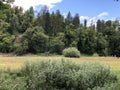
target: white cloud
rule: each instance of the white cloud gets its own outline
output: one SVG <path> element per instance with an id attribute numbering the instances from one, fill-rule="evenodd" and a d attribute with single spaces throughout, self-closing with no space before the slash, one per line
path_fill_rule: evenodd
<path id="1" fill-rule="evenodd" d="M 67 13 L 65 13 L 61 14 L 64 16 L 65 19 L 67 17 Z"/>
<path id="2" fill-rule="evenodd" d="M 110 20 L 113 21 L 114 21 L 118 18 L 115 17 L 113 17 L 109 19 L 104 20 L 106 21 Z"/>
<path id="3" fill-rule="evenodd" d="M 80 16 L 80 20 L 82 21 L 86 19 L 87 20 L 90 18 L 87 16 Z"/>
<path id="4" fill-rule="evenodd" d="M 92 24 L 96 24 L 97 20 L 97 17 L 93 17 L 89 19 L 87 23 L 88 27 L 89 26 Z"/>
<path id="5" fill-rule="evenodd" d="M 99 14 L 98 17 L 99 18 L 101 18 L 109 15 L 108 14 L 107 12 L 103 12 Z"/>
<path id="6" fill-rule="evenodd" d="M 95 26 L 98 19 L 102 19 L 106 21 L 105 18 L 105 17 L 109 15 L 108 12 L 103 12 L 99 14 L 98 15 L 88 19 L 87 25 L 90 26 L 91 24 L 95 24 Z M 111 20 L 110 18 L 109 20 Z"/>
<path id="7" fill-rule="evenodd" d="M 96 21 L 97 19 L 97 17 L 93 17 L 88 20 L 90 21 Z"/>
<path id="8" fill-rule="evenodd" d="M 15 3 L 14 1 L 13 5 L 18 6 L 24 7 L 22 8 L 25 10 L 29 9 L 29 7 L 33 6 L 35 10 L 35 6 L 42 5 L 46 5 L 50 8 L 52 8 L 56 5 L 55 4 L 62 2 L 62 0 L 15 0 Z"/>

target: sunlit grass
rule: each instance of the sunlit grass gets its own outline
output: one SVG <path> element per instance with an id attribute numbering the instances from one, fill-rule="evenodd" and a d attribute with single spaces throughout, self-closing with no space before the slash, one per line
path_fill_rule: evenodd
<path id="1" fill-rule="evenodd" d="M 12 69 L 17 69 L 21 68 L 24 63 L 24 62 L 29 61 L 45 60 L 60 60 L 65 59 L 70 60 L 77 63 L 90 63 L 88 62 L 96 63 L 100 63 L 106 66 L 110 66 L 111 69 L 115 71 L 120 71 L 120 59 L 119 59 L 115 57 L 88 57 L 74 58 L 66 58 L 62 56 L 28 56 L 14 57 L 6 57 L 0 56 L 0 68 L 3 69 L 9 69 L 7 68 Z"/>

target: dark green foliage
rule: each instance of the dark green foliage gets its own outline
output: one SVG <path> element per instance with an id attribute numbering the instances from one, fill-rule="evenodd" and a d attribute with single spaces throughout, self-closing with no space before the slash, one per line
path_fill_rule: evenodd
<path id="1" fill-rule="evenodd" d="M 41 53 L 46 51 L 47 49 L 48 36 L 44 34 L 44 29 L 41 27 L 35 27 L 31 28 L 28 28 L 24 34 L 23 35 L 22 40 L 27 40 L 28 44 L 28 51 L 35 53 Z"/>
<path id="2" fill-rule="evenodd" d="M 66 57 L 80 57 L 80 52 L 74 47 L 70 47 L 63 50 L 63 55 Z"/>
<path id="3" fill-rule="evenodd" d="M 76 14 L 73 19 L 72 23 L 74 26 L 74 28 L 78 28 L 80 24 L 79 15 L 80 14 Z"/>
<path id="4" fill-rule="evenodd" d="M 43 6 L 45 7 L 42 7 L 38 15 L 38 18 L 36 23 L 41 26 L 42 26 L 45 31 L 46 34 L 51 35 L 52 34 L 51 29 L 51 23 L 50 14 L 47 6 Z"/>
<path id="5" fill-rule="evenodd" d="M 51 31 L 50 29 L 51 33 L 51 34 L 53 37 L 57 35 L 56 22 L 55 23 L 56 17 L 56 16 L 54 12 L 52 12 L 51 17 Z"/>
<path id="6" fill-rule="evenodd" d="M 10 7 L 10 5 L 8 4 L 4 4 L 4 3 L 0 1 L 0 10 L 9 9 Z"/>
<path id="7" fill-rule="evenodd" d="M 6 32 L 10 26 L 10 24 L 2 20 L 0 20 L 0 29 L 1 31 Z"/>
<path id="8" fill-rule="evenodd" d="M 84 29 L 88 28 L 87 27 L 87 20 L 85 18 L 84 23 Z"/>
<path id="9" fill-rule="evenodd" d="M 64 22 L 64 18 L 60 12 L 59 10 L 56 11 L 56 15 L 55 24 L 56 22 L 55 27 L 57 28 L 54 28 L 58 31 L 56 32 L 63 32 L 65 29 Z"/>
<path id="10" fill-rule="evenodd" d="M 80 52 L 81 50 L 81 53 L 85 53 L 91 55 L 95 52 L 96 42 L 96 32 L 93 30 L 95 29 L 89 28 L 86 30 L 80 30 L 79 39 L 78 44 L 78 48 Z"/>
<path id="11" fill-rule="evenodd" d="M 14 50 L 15 54 L 19 55 L 23 55 L 23 54 L 27 53 L 28 49 L 28 44 L 27 40 L 23 40 L 25 41 L 21 41 L 21 43 L 16 43 L 14 47 Z"/>
<path id="12" fill-rule="evenodd" d="M 112 36 L 111 37 L 109 40 L 109 44 L 110 42 L 109 47 L 109 54 L 112 55 L 119 57 L 120 57 L 120 33 L 119 32 L 114 35 Z"/>
<path id="13" fill-rule="evenodd" d="M 48 40 L 48 36 L 43 33 L 39 32 L 37 33 L 36 33 L 33 35 L 31 44 L 33 45 L 33 49 L 34 49 L 36 53 L 41 53 L 46 51 L 47 47 L 46 47 Z"/>
<path id="14" fill-rule="evenodd" d="M 52 61 L 45 61 L 33 63 L 27 63 L 23 69 L 22 67 L 22 74 L 25 78 L 25 82 L 27 90 L 84 90 L 91 89 L 95 87 L 102 87 L 106 84 L 110 84 L 116 82 L 117 79 L 115 75 L 110 72 L 109 68 L 103 66 L 99 64 L 77 64 L 72 62 L 61 60 L 63 61 L 58 62 Z"/>
<path id="15" fill-rule="evenodd" d="M 57 10 L 55 14 L 53 11 L 50 18 L 52 19 L 50 19 L 51 21 L 50 20 L 51 26 L 50 24 L 51 30 L 49 31 L 53 37 L 57 35 L 57 33 L 64 32 L 65 28 L 64 18 L 61 14 L 59 10 Z"/>
<path id="16" fill-rule="evenodd" d="M 10 35 L 7 33 L 0 32 L 0 52 L 7 53 L 11 52 L 13 48 L 13 44 L 14 40 L 15 37 Z"/>
<path id="17" fill-rule="evenodd" d="M 22 16 L 18 16 L 21 18 L 19 18 L 20 20 L 19 21 L 21 25 L 21 29 L 19 29 L 19 32 L 22 33 L 26 31 L 28 27 L 29 28 L 33 26 L 34 12 L 33 7 L 30 7 L 29 10 L 27 10 Z M 20 15 L 22 14 L 21 12 Z"/>
<path id="18" fill-rule="evenodd" d="M 107 56 L 108 55 L 107 51 L 108 53 L 107 49 L 108 51 L 108 43 L 106 39 L 102 34 L 103 33 L 98 33 L 97 38 L 96 52 L 97 52 L 99 56 Z"/>
<path id="19" fill-rule="evenodd" d="M 6 3 L 9 4 L 15 1 L 13 0 L 0 0 L 0 2 Z"/>
<path id="20" fill-rule="evenodd" d="M 65 20 L 66 25 L 68 25 L 72 23 L 73 18 L 70 12 L 69 11 Z"/>
<path id="21" fill-rule="evenodd" d="M 10 24 L 10 26 L 7 30 L 7 32 L 12 33 L 10 34 L 15 34 L 21 31 L 22 27 L 23 20 L 22 22 L 23 9 L 20 7 L 13 7 L 15 8 L 11 8 L 7 10 L 5 10 L 6 17 L 5 21 Z"/>
<path id="22" fill-rule="evenodd" d="M 50 52 L 53 53 L 62 54 L 62 50 L 63 50 L 65 46 L 64 41 L 64 33 L 58 33 L 57 37 L 53 38 L 50 43 L 51 44 L 50 47 Z"/>
<path id="23" fill-rule="evenodd" d="M 79 38 L 78 37 L 78 30 L 74 29 L 72 28 L 74 28 L 73 24 L 69 24 L 71 25 L 67 25 L 66 28 L 65 33 L 64 31 L 65 35 L 65 39 L 64 37 L 65 41 L 64 39 L 65 43 L 65 46 L 68 47 L 77 47 L 77 43 Z"/>
<path id="24" fill-rule="evenodd" d="M 102 33 L 104 32 L 105 26 L 104 21 L 102 20 L 98 20 L 97 23 L 97 32 Z"/>

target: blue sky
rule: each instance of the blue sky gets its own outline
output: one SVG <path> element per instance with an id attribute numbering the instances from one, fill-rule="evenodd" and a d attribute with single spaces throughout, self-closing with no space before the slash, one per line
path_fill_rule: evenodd
<path id="1" fill-rule="evenodd" d="M 100 19 L 109 20 L 107 19 L 113 20 L 117 18 L 120 19 L 120 12 L 119 14 L 120 8 L 120 1 L 118 2 L 113 1 L 115 0 L 15 0 L 14 5 L 23 7 L 25 11 L 26 10 L 31 6 L 33 6 L 35 10 L 40 10 L 41 6 L 46 5 L 49 7 L 50 11 L 50 12 L 55 11 L 59 9 L 64 16 L 66 16 L 66 14 L 70 11 L 73 16 L 77 13 L 80 15 L 80 18 L 82 22 L 85 18 L 86 19 L 88 20 L 88 24 L 90 24 L 91 21 L 95 23 L 98 19 Z"/>
<path id="2" fill-rule="evenodd" d="M 59 10 L 63 13 L 67 13 L 69 11 L 74 14 L 75 13 L 79 13 L 81 15 L 92 17 L 99 14 L 103 12 L 108 12 L 111 17 L 116 17 L 120 16 L 120 14 L 117 12 L 120 11 L 120 2 L 114 2 L 114 0 L 64 0 L 60 3 L 56 4 L 56 5 L 55 7 L 51 9 L 51 11 L 55 11 L 57 9 L 61 9 Z"/>
<path id="3" fill-rule="evenodd" d="M 56 4 L 56 6 L 51 9 L 51 11 L 55 11 L 56 9 L 60 9 L 61 13 L 64 13 L 62 14 L 66 15 L 68 11 L 71 11 L 72 15 L 74 16 L 75 13 L 79 13 L 79 14 L 81 18 L 81 20 L 88 19 L 89 23 L 88 21 L 89 24 L 93 19 L 93 22 L 96 22 L 97 19 L 102 19 L 106 20 L 110 19 L 112 20 L 116 18 L 119 18 L 120 16 L 120 12 L 119 14 L 120 8 L 120 2 L 114 2 L 114 0 L 64 0 L 60 3 Z"/>

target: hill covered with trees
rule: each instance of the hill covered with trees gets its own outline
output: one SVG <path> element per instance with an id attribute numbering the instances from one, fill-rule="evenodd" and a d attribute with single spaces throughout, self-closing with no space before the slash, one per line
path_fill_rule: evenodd
<path id="1" fill-rule="evenodd" d="M 1 1 L 0 2 L 0 52 L 5 53 L 10 53 L 12 52 L 18 55 L 21 55 L 27 53 L 35 53 L 33 54 L 42 53 L 51 53 L 62 54 L 62 51 L 66 48 L 71 47 L 75 47 L 82 53 L 90 55 L 97 53 L 101 56 L 110 56 L 112 55 L 116 56 L 120 56 L 120 28 L 119 26 L 120 24 L 118 20 L 113 21 L 109 20 L 108 21 L 100 20 L 97 21 L 96 25 L 92 24 L 89 26 L 87 26 L 87 20 L 84 20 L 84 24 L 80 23 L 79 15 L 78 13 L 74 16 L 73 17 L 69 11 L 66 17 L 65 17 L 61 14 L 60 10 L 50 13 L 47 7 L 45 6 L 41 8 L 41 9 L 35 17 L 33 7 L 30 7 L 28 11 L 23 11 L 23 7 L 12 7 L 8 4 L 9 2 L 6 4 Z"/>

